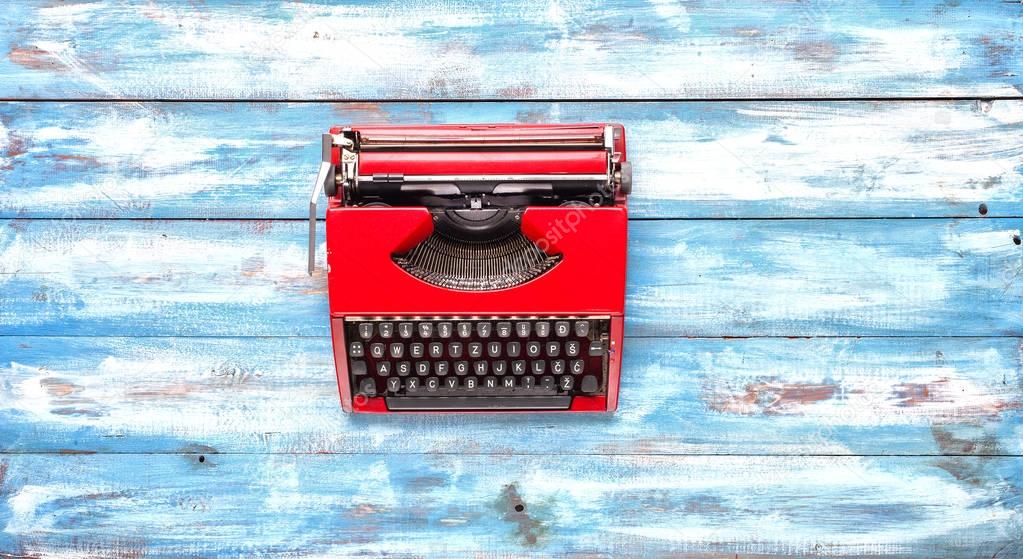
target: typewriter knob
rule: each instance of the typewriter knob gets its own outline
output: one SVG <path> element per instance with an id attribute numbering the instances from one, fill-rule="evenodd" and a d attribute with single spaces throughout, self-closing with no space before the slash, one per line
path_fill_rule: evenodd
<path id="1" fill-rule="evenodd" d="M 620 178 L 620 192 L 623 194 L 630 194 L 632 189 L 632 167 L 631 162 L 627 161 L 621 162 L 621 168 L 619 172 Z"/>

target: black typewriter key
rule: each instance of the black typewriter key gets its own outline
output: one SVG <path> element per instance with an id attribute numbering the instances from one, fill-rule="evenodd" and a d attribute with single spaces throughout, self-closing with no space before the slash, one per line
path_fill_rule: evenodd
<path id="1" fill-rule="evenodd" d="M 400 359 L 403 355 L 404 351 L 404 345 L 401 343 L 391 343 L 389 347 L 389 352 L 391 357 L 396 359 Z"/>
<path id="2" fill-rule="evenodd" d="M 364 347 L 362 342 L 351 342 L 349 349 L 349 357 L 364 357 Z"/>
<path id="3" fill-rule="evenodd" d="M 546 352 L 549 357 L 555 357 L 559 356 L 560 352 L 560 343 L 555 341 L 550 341 L 546 343 Z"/>
<path id="4" fill-rule="evenodd" d="M 477 361 L 473 363 L 474 372 L 478 376 L 486 375 L 488 370 L 488 361 Z"/>
<path id="5" fill-rule="evenodd" d="M 580 374 L 584 372 L 584 360 L 572 360 L 570 363 L 570 369 L 573 374 Z"/>
<path id="6" fill-rule="evenodd" d="M 381 338 L 391 338 L 393 335 L 393 331 L 394 327 L 393 323 L 387 322 L 381 322 L 378 327 Z"/>
<path id="7" fill-rule="evenodd" d="M 580 320 L 575 322 L 574 327 L 575 335 L 578 337 L 586 338 L 589 334 L 590 325 L 589 321 Z"/>
<path id="8" fill-rule="evenodd" d="M 599 389 L 599 385 L 598 381 L 596 377 L 592 375 L 587 375 L 582 378 L 580 387 L 581 391 L 585 393 L 591 393 L 595 392 Z"/>
<path id="9" fill-rule="evenodd" d="M 521 387 L 525 389 L 530 390 L 534 389 L 536 385 L 535 377 L 529 376 L 524 376 L 521 381 Z"/>
<path id="10" fill-rule="evenodd" d="M 425 385 L 429 392 L 435 392 L 440 386 L 440 381 L 435 377 L 431 377 L 426 380 Z"/>
<path id="11" fill-rule="evenodd" d="M 502 378 L 502 387 L 504 388 L 511 389 L 515 388 L 515 378 L 511 376 Z"/>
<path id="12" fill-rule="evenodd" d="M 531 341 L 526 344 L 526 354 L 530 357 L 535 357 L 540 355 L 541 351 L 541 343 L 536 341 Z"/>
<path id="13" fill-rule="evenodd" d="M 385 352 L 385 348 L 384 344 L 380 343 L 375 343 L 369 345 L 370 351 L 370 355 L 374 358 L 379 359 L 384 357 Z"/>
<path id="14" fill-rule="evenodd" d="M 418 392 L 419 388 L 419 379 L 413 377 L 406 380 L 405 385 L 405 389 L 406 393 L 414 393 Z"/>
<path id="15" fill-rule="evenodd" d="M 542 389 L 551 391 L 556 390 L 557 385 L 554 376 L 543 376 L 540 380 L 540 384 Z"/>
<path id="16" fill-rule="evenodd" d="M 506 346 L 506 353 L 508 357 L 519 357 L 521 353 L 521 343 L 516 341 L 517 342 L 508 342 Z"/>
<path id="17" fill-rule="evenodd" d="M 515 326 L 517 336 L 521 338 L 525 338 L 529 337 L 531 329 L 530 322 L 517 322 Z"/>
<path id="18" fill-rule="evenodd" d="M 451 338 L 453 331 L 453 326 L 451 322 L 441 322 L 437 324 L 437 332 L 439 337 L 444 338 Z"/>
<path id="19" fill-rule="evenodd" d="M 507 363 L 504 361 L 494 361 L 492 365 L 493 374 L 501 376 L 506 374 L 507 370 Z"/>
<path id="20" fill-rule="evenodd" d="M 565 321 L 556 321 L 554 327 L 555 335 L 559 337 L 567 337 L 570 331 L 570 327 L 569 322 Z"/>
<path id="21" fill-rule="evenodd" d="M 358 328 L 360 337 L 364 339 L 369 339 L 373 337 L 374 327 L 373 323 L 360 323 Z"/>
<path id="22" fill-rule="evenodd" d="M 453 390 L 458 388 L 458 379 L 455 377 L 448 377 L 445 381 L 445 387 L 449 389 Z"/>
<path id="23" fill-rule="evenodd" d="M 464 386 L 466 390 L 475 390 L 478 385 L 477 379 L 473 377 L 470 377 L 464 380 Z"/>
<path id="24" fill-rule="evenodd" d="M 472 342 L 468 344 L 468 355 L 473 358 L 478 358 L 482 356 L 483 352 L 483 344 L 479 342 Z"/>
<path id="25" fill-rule="evenodd" d="M 562 390 L 567 391 L 571 391 L 574 385 L 574 377 L 570 375 L 565 375 L 560 377 L 559 385 Z"/>
<path id="26" fill-rule="evenodd" d="M 420 322 L 418 325 L 418 333 L 420 338 L 428 338 L 432 337 L 433 333 L 433 324 L 429 322 Z"/>
<path id="27" fill-rule="evenodd" d="M 498 322 L 496 325 L 496 332 L 498 337 L 505 338 L 510 337 L 512 330 L 512 326 L 510 322 Z"/>
<path id="28" fill-rule="evenodd" d="M 533 360 L 531 363 L 531 369 L 532 373 L 537 375 L 545 373 L 546 361 L 542 360 Z"/>
<path id="29" fill-rule="evenodd" d="M 497 388 L 498 383 L 496 377 L 485 377 L 483 380 L 483 384 L 484 388 L 492 389 Z"/>
<path id="30" fill-rule="evenodd" d="M 425 376 L 429 374 L 430 366 L 430 362 L 426 361 L 417 361 L 416 364 L 416 371 L 417 375 L 421 376 Z"/>
<path id="31" fill-rule="evenodd" d="M 588 352 L 589 356 L 602 356 L 605 350 L 604 342 L 597 340 L 590 342 Z"/>
<path id="32" fill-rule="evenodd" d="M 550 323 L 545 321 L 538 321 L 535 325 L 535 331 L 537 336 L 542 337 L 547 337 L 550 333 Z"/>
<path id="33" fill-rule="evenodd" d="M 413 324 L 409 322 L 403 322 L 398 324 L 398 331 L 399 337 L 406 339 L 411 338 L 413 334 Z"/>
<path id="34" fill-rule="evenodd" d="M 387 390 L 390 392 L 398 392 L 401 387 L 401 383 L 400 379 L 396 378 L 390 378 L 387 382 Z"/>
<path id="35" fill-rule="evenodd" d="M 443 357 L 444 351 L 444 344 L 440 342 L 433 342 L 429 344 L 429 354 L 431 358 L 437 359 Z"/>
<path id="36" fill-rule="evenodd" d="M 350 367 L 352 375 L 365 375 L 367 372 L 367 365 L 365 361 L 357 360 L 353 360 Z"/>
<path id="37" fill-rule="evenodd" d="M 408 376 L 411 371 L 411 363 L 408 361 L 402 361 L 397 363 L 396 368 L 397 374 L 400 376 Z"/>
<path id="38" fill-rule="evenodd" d="M 378 361 L 376 364 L 376 373 L 380 376 L 389 376 L 391 371 L 391 362 L 387 361 Z"/>
<path id="39" fill-rule="evenodd" d="M 454 363 L 454 370 L 456 375 L 463 376 L 467 374 L 469 369 L 468 361 L 459 361 Z"/>
<path id="40" fill-rule="evenodd" d="M 565 361 L 559 359 L 551 361 L 551 372 L 555 374 L 561 374 L 565 372 Z"/>
<path id="41" fill-rule="evenodd" d="M 565 352 L 567 356 L 572 357 L 578 356 L 580 349 L 580 342 L 576 341 L 567 341 L 565 344 Z"/>
<path id="42" fill-rule="evenodd" d="M 372 396 L 376 394 L 376 381 L 372 378 L 364 378 L 360 383 L 359 388 L 359 392 L 365 395 Z"/>
<path id="43" fill-rule="evenodd" d="M 472 324 L 468 322 L 458 322 L 457 327 L 458 335 L 463 338 L 471 337 L 472 333 Z"/>
<path id="44" fill-rule="evenodd" d="M 500 357 L 502 344 L 501 342 L 493 342 L 487 342 L 487 353 L 489 357 L 494 358 Z"/>
<path id="45" fill-rule="evenodd" d="M 419 358 L 423 357 L 425 345 L 421 343 L 414 343 L 410 345 L 409 350 L 410 356 L 413 358 Z"/>
<path id="46" fill-rule="evenodd" d="M 446 361 L 439 361 L 434 363 L 435 374 L 439 376 L 446 376 L 448 373 L 450 368 L 450 364 Z"/>
<path id="47" fill-rule="evenodd" d="M 526 362 L 523 360 L 517 360 L 512 362 L 512 370 L 513 374 L 517 375 L 521 375 L 525 374 L 526 370 Z"/>
<path id="48" fill-rule="evenodd" d="M 477 335 L 481 338 L 487 338 L 491 336 L 492 330 L 492 322 L 478 322 L 476 325 L 476 329 Z"/>
<path id="49" fill-rule="evenodd" d="M 450 342 L 448 345 L 448 349 L 449 355 L 453 358 L 459 358 L 462 356 L 463 346 L 461 342 Z"/>

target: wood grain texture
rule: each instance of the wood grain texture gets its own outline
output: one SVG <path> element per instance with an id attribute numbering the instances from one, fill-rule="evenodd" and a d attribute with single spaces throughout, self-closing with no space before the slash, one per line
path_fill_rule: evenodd
<path id="1" fill-rule="evenodd" d="M 828 335 L 1023 336 L 1023 247 L 1013 242 L 1023 226 L 1020 219 L 843 220 L 633 221 L 630 226 L 626 335 L 637 336 L 811 336 Z M 310 278 L 305 269 L 307 225 L 300 221 L 240 221 L 8 220 L 0 223 L 0 335 L 147 335 L 284 336 L 329 334 L 322 239 L 319 272 Z"/>
<path id="2" fill-rule="evenodd" d="M 1023 460 L 1017 458 L 721 457 L 523 457 L 427 455 L 414 456 L 368 455 L 339 456 L 219 455 L 197 451 L 184 455 L 5 456 L 2 463 L 4 500 L 0 501 L 0 547 L 13 556 L 166 557 L 196 556 L 407 557 L 736 557 L 1018 557 L 1022 551 L 1019 515 Z"/>
<path id="3" fill-rule="evenodd" d="M 0 103 L 0 217 L 207 218 L 305 218 L 309 190 L 321 151 L 315 139 L 335 123 L 566 122 L 606 119 L 624 123 L 635 168 L 634 194 L 629 198 L 632 217 L 867 217 L 978 216 L 981 203 L 989 216 L 1023 216 L 1023 101 L 963 102 L 650 103 L 452 103 L 344 104 Z"/>
<path id="4" fill-rule="evenodd" d="M 459 414 L 386 417 L 351 416 L 340 411 L 329 338 L 178 338 L 0 337 L 0 452 L 113 453 L 184 452 L 197 448 L 209 453 L 411 453 L 532 455 L 625 454 L 1023 455 L 1023 338 L 721 339 L 626 339 L 620 411 L 612 416 L 543 414 L 506 416 Z"/>
<path id="5" fill-rule="evenodd" d="M 1023 62 L 1018 41 L 1023 29 L 1023 9 L 1018 2 L 880 0 L 850 3 L 832 1 L 707 3 L 664 0 L 530 2 L 526 0 L 476 3 L 458 0 L 392 1 L 339 5 L 318 2 L 249 4 L 241 11 L 235 2 L 220 0 L 200 3 L 135 5 L 111 1 L 68 5 L 40 2 L 11 3 L 0 15 L 0 42 L 7 50 L 0 64 L 0 98 L 320 99 L 643 98 L 698 98 L 1020 96 Z"/>

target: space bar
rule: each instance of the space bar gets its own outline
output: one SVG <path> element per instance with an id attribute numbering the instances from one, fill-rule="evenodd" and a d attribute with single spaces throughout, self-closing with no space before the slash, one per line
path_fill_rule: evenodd
<path id="1" fill-rule="evenodd" d="M 386 403 L 389 410 L 396 411 L 432 411 L 455 410 L 505 410 L 510 409 L 533 410 L 542 410 L 569 409 L 571 402 L 571 395 L 550 395 L 546 396 L 445 397 L 410 397 L 392 396 L 386 398 Z"/>

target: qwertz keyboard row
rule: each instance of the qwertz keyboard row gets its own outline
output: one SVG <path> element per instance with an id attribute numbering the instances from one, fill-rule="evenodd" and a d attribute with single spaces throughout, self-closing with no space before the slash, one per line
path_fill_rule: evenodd
<path id="1" fill-rule="evenodd" d="M 591 320 L 539 320 L 501 321 L 477 320 L 475 321 L 373 321 L 359 322 L 357 330 L 359 339 L 367 340 L 377 337 L 385 339 L 397 338 L 408 339 L 415 337 L 426 339 L 434 337 L 445 339 L 454 337 L 463 338 L 473 337 L 486 338 L 492 337 L 507 338 L 511 337 L 528 338 L 533 334 L 541 339 L 553 336 L 563 338 L 572 334 L 583 339 L 589 335 Z"/>

